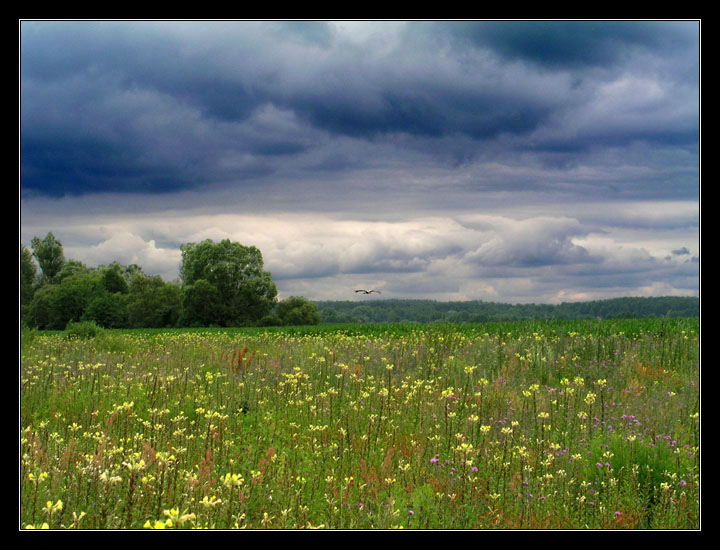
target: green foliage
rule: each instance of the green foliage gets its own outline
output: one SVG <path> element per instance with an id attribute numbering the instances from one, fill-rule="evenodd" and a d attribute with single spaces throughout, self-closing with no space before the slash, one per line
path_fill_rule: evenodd
<path id="1" fill-rule="evenodd" d="M 129 286 L 127 302 L 128 320 L 130 327 L 139 327 L 155 328 L 175 326 L 180 316 L 181 310 L 181 292 L 178 285 L 171 283 L 167 283 L 159 276 L 146 276 L 140 273 L 135 273 Z"/>
<path id="2" fill-rule="evenodd" d="M 266 327 L 279 326 L 283 325 L 283 321 L 277 315 L 273 314 L 268 314 L 263 317 L 258 321 L 257 326 L 262 327 Z"/>
<path id="3" fill-rule="evenodd" d="M 32 300 L 35 289 L 35 283 L 37 276 L 37 270 L 32 258 L 32 253 L 25 247 L 21 245 L 20 264 L 20 291 L 21 317 L 25 317 L 25 312 Z"/>
<path id="4" fill-rule="evenodd" d="M 199 279 L 192 284 L 186 285 L 182 290 L 183 313 L 181 319 L 180 324 L 184 326 L 220 326 L 222 323 L 222 308 L 218 307 L 222 302 L 222 296 L 216 286 L 204 279 Z"/>
<path id="5" fill-rule="evenodd" d="M 87 321 L 94 321 L 99 325 L 105 328 L 124 328 L 128 326 L 128 310 L 125 296 L 119 293 L 112 294 L 106 290 L 100 289 L 89 301 L 82 316 L 82 320 Z"/>
<path id="6" fill-rule="evenodd" d="M 69 322 L 66 327 L 65 334 L 67 338 L 73 338 L 86 339 L 93 338 L 102 333 L 102 328 L 97 325 L 94 321 L 82 321 L 78 322 Z"/>
<path id="7" fill-rule="evenodd" d="M 42 286 L 36 291 L 27 313 L 28 325 L 47 330 L 63 330 L 68 322 L 81 320 L 88 304 L 95 291 L 99 286 L 99 279 L 92 273 L 70 275 L 57 284 L 47 284 Z"/>
<path id="8" fill-rule="evenodd" d="M 67 278 L 72 276 L 91 273 L 94 271 L 78 260 L 70 259 L 64 263 L 61 269 L 52 281 L 54 283 L 60 283 Z"/>
<path id="9" fill-rule="evenodd" d="M 31 242 L 34 256 L 38 262 L 42 273 L 42 282 L 52 282 L 62 268 L 65 262 L 62 245 L 54 236 L 52 233 L 48 233 L 42 241 L 38 237 L 34 237 Z"/>
<path id="10" fill-rule="evenodd" d="M 128 283 L 123 276 L 119 268 L 115 267 L 105 268 L 102 277 L 102 286 L 110 293 L 118 293 L 125 294 L 129 291 L 129 287 Z"/>
<path id="11" fill-rule="evenodd" d="M 269 272 L 263 270 L 263 259 L 260 250 L 253 246 L 245 246 L 227 239 L 216 243 L 208 239 L 199 243 L 190 243 L 181 246 L 182 255 L 181 278 L 183 282 L 184 314 L 182 320 L 183 324 L 193 326 L 209 322 L 223 326 L 241 326 L 255 323 L 269 313 L 276 302 L 277 288 Z M 208 301 L 203 306 L 199 302 L 201 297 Z"/>
<path id="12" fill-rule="evenodd" d="M 293 296 L 279 302 L 277 306 L 277 315 L 283 325 L 315 325 L 319 323 L 320 317 L 316 305 L 303 297 Z"/>
<path id="13" fill-rule="evenodd" d="M 550 320 L 554 319 L 575 320 L 663 317 L 699 317 L 699 297 L 628 297 L 623 298 L 553 305 L 549 304 L 509 304 L 477 301 L 441 302 L 426 300 L 375 299 L 362 302 L 354 301 L 316 301 L 321 317 L 321 321 L 331 323 L 360 323 L 433 322 L 464 323 L 507 322 L 531 320 Z"/>

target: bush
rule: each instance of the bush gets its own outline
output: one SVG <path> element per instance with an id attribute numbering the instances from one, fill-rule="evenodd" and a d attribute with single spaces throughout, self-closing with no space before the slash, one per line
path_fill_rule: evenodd
<path id="1" fill-rule="evenodd" d="M 82 321 L 93 321 L 103 328 L 123 328 L 127 326 L 128 322 L 128 317 L 126 301 L 122 294 L 113 294 L 103 289 L 90 299 L 82 317 Z"/>
<path id="2" fill-rule="evenodd" d="M 282 319 L 276 315 L 272 314 L 268 314 L 263 317 L 258 321 L 257 326 L 264 327 L 275 326 L 279 326 L 283 325 Z"/>
<path id="3" fill-rule="evenodd" d="M 284 325 L 315 325 L 319 323 L 320 319 L 317 306 L 304 297 L 292 296 L 279 302 L 277 306 L 277 317 L 279 317 Z"/>
<path id="4" fill-rule="evenodd" d="M 93 338 L 103 333 L 103 329 L 94 322 L 96 321 L 88 321 L 74 322 L 72 321 L 67 324 L 65 331 L 66 338 L 73 338 L 86 339 Z"/>

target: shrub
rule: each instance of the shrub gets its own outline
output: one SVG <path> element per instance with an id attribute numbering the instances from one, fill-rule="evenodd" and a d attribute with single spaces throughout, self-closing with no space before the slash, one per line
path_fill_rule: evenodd
<path id="1" fill-rule="evenodd" d="M 292 296 L 279 302 L 277 306 L 277 315 L 282 321 L 283 325 L 315 325 L 319 323 L 320 318 L 316 304 L 303 297 Z"/>
<path id="2" fill-rule="evenodd" d="M 88 321 L 74 322 L 72 321 L 67 324 L 65 331 L 66 338 L 73 338 L 86 339 L 93 338 L 101 334 L 104 330 L 99 326 L 97 325 L 95 321 Z"/>

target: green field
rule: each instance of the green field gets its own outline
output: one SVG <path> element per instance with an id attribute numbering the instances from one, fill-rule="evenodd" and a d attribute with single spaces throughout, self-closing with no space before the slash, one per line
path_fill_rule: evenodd
<path id="1" fill-rule="evenodd" d="M 545 321 L 475 324 L 364 324 L 240 329 L 103 331 L 92 339 L 70 338 L 64 333 L 23 331 L 21 342 L 20 403 L 20 527 L 62 529 L 232 528 L 265 529 L 699 529 L 699 322 L 697 318 L 590 321 Z"/>

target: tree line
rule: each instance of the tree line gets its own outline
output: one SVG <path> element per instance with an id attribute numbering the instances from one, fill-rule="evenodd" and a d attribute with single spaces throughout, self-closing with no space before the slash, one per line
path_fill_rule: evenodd
<path id="1" fill-rule="evenodd" d="M 216 243 L 208 239 L 199 243 L 190 243 L 181 245 L 182 261 L 179 281 L 167 282 L 157 275 L 147 275 L 137 264 L 125 265 L 115 262 L 105 266 L 89 267 L 79 261 L 65 258 L 62 245 L 51 232 L 43 239 L 33 237 L 30 248 L 21 245 L 20 270 L 20 319 L 25 326 L 45 330 L 64 330 L 69 323 L 92 322 L 103 328 L 144 328 L 287 325 L 316 324 L 320 321 L 317 307 L 306 298 L 294 296 L 278 302 L 277 289 L 270 273 L 265 270 L 261 252 L 257 248 L 226 240 Z"/>
<path id="2" fill-rule="evenodd" d="M 501 321 L 505 322 L 527 320 L 574 320 L 659 317 L 698 317 L 700 304 L 697 297 L 670 297 L 628 297 L 591 301 L 553 304 L 513 304 L 477 301 L 440 302 L 429 300 L 405 300 L 385 299 L 368 301 L 360 304 L 356 301 L 316 301 L 322 322 L 338 323 L 463 322 L 477 323 Z"/>

